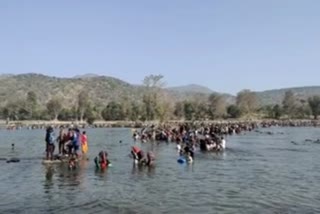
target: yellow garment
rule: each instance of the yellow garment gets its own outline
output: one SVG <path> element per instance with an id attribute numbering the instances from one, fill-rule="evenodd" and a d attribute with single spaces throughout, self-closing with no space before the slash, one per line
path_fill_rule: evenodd
<path id="1" fill-rule="evenodd" d="M 88 145 L 86 141 L 83 145 L 82 143 L 82 153 L 85 154 L 88 152 Z"/>

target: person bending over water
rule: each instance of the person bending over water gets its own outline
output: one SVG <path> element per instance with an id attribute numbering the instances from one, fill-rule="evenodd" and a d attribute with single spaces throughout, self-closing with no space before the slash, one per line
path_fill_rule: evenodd
<path id="1" fill-rule="evenodd" d="M 143 159 L 144 161 L 144 153 L 139 147 L 135 146 L 133 146 L 131 152 L 132 155 L 135 162 L 137 163 L 141 163 L 142 161 Z"/>
<path id="2" fill-rule="evenodd" d="M 153 152 L 151 151 L 148 152 L 146 158 L 143 151 L 138 147 L 137 146 L 133 146 L 131 152 L 132 155 L 135 162 L 136 163 L 148 166 L 154 166 L 155 156 Z"/>
<path id="3" fill-rule="evenodd" d="M 147 154 L 147 158 L 146 165 L 149 166 L 154 166 L 155 156 L 153 152 L 151 151 L 150 150 Z"/>

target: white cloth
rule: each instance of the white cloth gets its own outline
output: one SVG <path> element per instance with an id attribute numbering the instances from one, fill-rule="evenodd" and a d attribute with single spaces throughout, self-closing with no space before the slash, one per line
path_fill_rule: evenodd
<path id="1" fill-rule="evenodd" d="M 223 139 L 221 141 L 221 146 L 224 150 L 226 147 L 226 141 L 227 140 Z"/>

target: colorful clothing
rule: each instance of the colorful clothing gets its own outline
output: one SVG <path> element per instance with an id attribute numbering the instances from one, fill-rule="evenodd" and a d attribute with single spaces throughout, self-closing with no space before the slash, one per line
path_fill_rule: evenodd
<path id="1" fill-rule="evenodd" d="M 82 149 L 82 153 L 85 154 L 88 152 L 88 147 L 87 136 L 84 134 L 82 134 L 81 137 L 81 143 Z"/>

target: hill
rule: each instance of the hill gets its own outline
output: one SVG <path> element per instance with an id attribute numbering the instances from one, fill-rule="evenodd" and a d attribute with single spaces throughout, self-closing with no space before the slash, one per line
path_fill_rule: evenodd
<path id="1" fill-rule="evenodd" d="M 5 105 L 9 101 L 14 101 L 25 98 L 28 92 L 32 90 L 36 94 L 40 104 L 44 105 L 51 98 L 56 95 L 63 97 L 65 106 L 70 107 L 74 105 L 78 94 L 83 90 L 88 91 L 91 100 L 95 105 L 104 106 L 111 100 L 118 101 L 123 101 L 142 100 L 143 93 L 145 89 L 143 86 L 130 84 L 126 82 L 116 78 L 104 76 L 98 76 L 94 74 L 90 74 L 68 78 L 62 78 L 46 76 L 41 74 L 34 74 L 9 75 L 0 75 L 0 107 Z M 292 90 L 300 99 L 306 99 L 310 96 L 315 95 L 320 95 L 320 86 L 314 86 L 310 87 L 302 87 L 263 91 L 257 93 L 259 103 L 263 105 L 270 104 L 276 104 L 281 103 L 285 93 L 288 90 Z M 177 101 L 193 99 L 195 97 L 198 99 L 206 99 L 210 93 L 218 93 L 206 87 L 192 84 L 186 86 L 166 88 L 165 90 L 173 102 Z M 221 94 L 227 99 L 228 103 L 235 103 L 235 97 L 229 94 Z"/>
<path id="2" fill-rule="evenodd" d="M 64 98 L 65 104 L 67 106 L 74 104 L 77 96 L 82 90 L 88 91 L 91 99 L 95 104 L 104 104 L 110 100 L 131 99 L 136 99 L 141 98 L 143 88 L 138 86 L 133 86 L 130 84 L 121 80 L 111 77 L 107 77 L 103 76 L 87 78 L 63 78 L 51 77 L 39 74 L 22 74 L 20 75 L 9 76 L 0 79 L 0 93 L 1 105 L 4 105 L 8 101 L 13 101 L 18 99 L 25 98 L 28 92 L 32 90 L 36 94 L 40 104 L 44 104 L 55 95 L 58 95 Z"/>
<path id="3" fill-rule="evenodd" d="M 261 105 L 277 104 L 281 104 L 283 99 L 286 92 L 286 91 L 290 90 L 300 99 L 304 99 L 305 101 L 308 97 L 316 95 L 320 95 L 320 86 L 311 86 L 309 87 L 302 87 L 286 88 L 273 90 L 269 90 L 260 92 L 255 92 L 257 93 L 258 101 Z"/>
<path id="4" fill-rule="evenodd" d="M 125 100 L 129 101 L 136 100 L 142 100 L 143 92 L 145 90 L 143 86 L 130 84 L 126 82 L 116 78 L 104 76 L 100 76 L 93 74 L 87 74 L 70 78 L 64 78 L 52 77 L 39 74 L 29 73 L 31 74 L 9 75 L 5 75 L 0 78 L 0 97 L 1 101 L 0 106 L 4 105 L 9 101 L 14 101 L 25 98 L 28 92 L 31 91 L 35 92 L 40 104 L 44 105 L 48 100 L 57 95 L 64 98 L 66 107 L 71 107 L 75 102 L 77 95 L 83 90 L 88 90 L 91 100 L 97 105 L 106 105 L 110 100 L 121 101 Z M 175 101 L 187 100 L 196 96 L 205 99 L 210 94 L 214 92 L 206 87 L 195 85 L 188 85 L 190 86 L 177 87 L 164 89 L 172 100 Z"/>
<path id="5" fill-rule="evenodd" d="M 179 93 L 197 93 L 210 94 L 214 92 L 210 89 L 206 87 L 199 85 L 193 84 L 188 85 L 175 87 L 166 88 L 169 90 L 169 91 Z"/>

